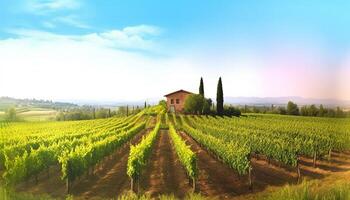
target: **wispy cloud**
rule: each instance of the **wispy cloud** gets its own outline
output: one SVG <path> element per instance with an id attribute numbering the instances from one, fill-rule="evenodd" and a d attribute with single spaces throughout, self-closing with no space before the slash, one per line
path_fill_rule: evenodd
<path id="1" fill-rule="evenodd" d="M 10 30 L 9 32 L 21 38 L 32 39 L 36 41 L 48 41 L 67 40 L 86 43 L 93 44 L 93 45 L 107 47 L 119 49 L 141 50 L 152 51 L 157 51 L 158 45 L 156 41 L 156 36 L 160 35 L 161 31 L 161 28 L 155 26 L 145 25 L 141 25 L 135 26 L 126 27 L 120 30 L 116 29 L 106 31 L 102 32 L 95 32 L 86 34 L 78 35 L 66 35 L 37 30 L 20 29 Z"/>
<path id="2" fill-rule="evenodd" d="M 91 27 L 90 26 L 82 22 L 81 21 L 76 15 L 69 15 L 67 16 L 63 16 L 54 18 L 53 21 L 56 22 L 62 23 L 67 25 L 79 28 L 87 29 Z"/>
<path id="3" fill-rule="evenodd" d="M 81 5 L 80 1 L 76 0 L 30 0 L 26 1 L 26 7 L 25 5 L 26 10 L 34 14 L 45 14 L 56 11 L 61 10 L 73 10 L 79 8 Z"/>
<path id="4" fill-rule="evenodd" d="M 42 25 L 47 28 L 50 28 L 51 29 L 56 27 L 57 26 L 52 23 L 48 21 L 44 21 L 43 23 L 42 21 Z"/>

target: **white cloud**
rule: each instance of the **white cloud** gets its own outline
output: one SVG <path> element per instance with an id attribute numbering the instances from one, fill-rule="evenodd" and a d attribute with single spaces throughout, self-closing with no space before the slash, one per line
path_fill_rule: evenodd
<path id="1" fill-rule="evenodd" d="M 52 39 L 52 35 L 42 35 L 46 38 L 42 40 L 38 40 L 32 37 L 23 37 L 15 39 L 9 39 L 0 41 L 0 58 L 1 62 L 0 69 L 0 96 L 31 97 L 50 99 L 84 99 L 105 101 L 110 100 L 141 100 L 148 97 L 161 97 L 165 94 L 180 87 L 188 90 L 188 80 L 196 80 L 190 77 L 194 74 L 191 68 L 186 61 L 173 58 L 166 59 L 149 57 L 138 53 L 134 53 L 110 48 L 85 40 L 81 41 L 69 39 L 60 36 L 56 39 Z M 178 81 L 178 77 L 174 76 L 174 68 L 180 72 L 185 74 L 181 76 L 181 82 Z M 164 76 L 167 74 L 172 76 Z"/>
<path id="2" fill-rule="evenodd" d="M 73 10 L 79 8 L 81 5 L 80 1 L 76 0 L 27 0 L 26 3 L 25 9 L 28 11 L 33 13 L 34 14 L 44 14 L 55 11 L 60 10 Z"/>
<path id="3" fill-rule="evenodd" d="M 51 29 L 56 27 L 57 26 L 52 23 L 48 21 L 44 21 L 46 22 L 42 22 L 42 25 L 47 28 L 50 28 Z"/>
<path id="4" fill-rule="evenodd" d="M 54 18 L 52 21 L 61 23 L 71 26 L 79 28 L 87 29 L 91 27 L 90 26 L 80 21 L 78 17 L 75 15 L 69 15 L 67 16 L 63 16 Z"/>
<path id="5" fill-rule="evenodd" d="M 322 60 L 318 61 L 318 55 L 309 55 L 304 58 L 290 53 L 283 56 L 283 51 L 279 54 L 272 52 L 269 57 L 261 56 L 259 52 L 244 52 L 241 47 L 238 52 L 226 52 L 220 58 L 221 51 L 209 54 L 200 54 L 207 49 L 181 49 L 182 51 L 166 57 L 150 56 L 142 51 L 130 51 L 126 49 L 167 52 L 171 51 L 171 46 L 164 50 L 158 47 L 157 36 L 162 31 L 156 27 L 144 25 L 81 35 L 63 35 L 34 30 L 11 30 L 18 37 L 0 40 L 0 96 L 9 96 L 25 98 L 64 99 L 84 99 L 105 101 L 110 100 L 140 100 L 151 97 L 159 97 L 174 90 L 183 89 L 195 92 L 198 90 L 199 77 L 204 76 L 206 96 L 215 97 L 218 77 L 223 76 L 224 96 L 301 96 L 321 98 L 332 98 L 334 94 L 331 89 L 338 90 L 336 97 L 342 99 L 349 99 L 349 57 L 344 61 L 342 70 L 335 68 L 332 72 L 337 71 L 336 75 L 327 73 L 328 71 L 319 66 Z M 334 77 L 338 78 L 339 84 L 331 88 Z"/>
<path id="6" fill-rule="evenodd" d="M 81 35 L 62 35 L 43 31 L 22 29 L 10 30 L 11 33 L 16 35 L 22 38 L 29 38 L 38 41 L 60 41 L 64 40 L 88 43 L 95 45 L 106 47 L 115 48 L 125 49 L 140 50 L 159 51 L 159 46 L 154 40 L 154 36 L 160 34 L 160 28 L 154 26 L 144 25 L 128 27 L 120 30 L 115 29 L 103 32 L 92 33 Z"/>
<path id="7" fill-rule="evenodd" d="M 159 28 L 154 26 L 144 25 L 140 25 L 138 26 L 133 26 L 127 27 L 123 29 L 123 32 L 129 35 L 140 35 L 138 34 L 145 35 L 157 35 L 161 34 L 162 30 Z"/>

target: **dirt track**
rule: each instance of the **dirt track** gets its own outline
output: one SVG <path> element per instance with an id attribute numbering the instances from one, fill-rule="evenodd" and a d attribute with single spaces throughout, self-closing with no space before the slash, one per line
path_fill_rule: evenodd
<path id="1" fill-rule="evenodd" d="M 252 173 L 253 177 L 253 191 L 248 190 L 247 176 L 240 177 L 231 169 L 215 158 L 202 147 L 193 139 L 185 133 L 181 133 L 181 135 L 191 147 L 193 151 L 197 154 L 198 158 L 199 177 L 198 182 L 198 191 L 207 196 L 215 196 L 221 198 L 233 198 L 241 195 L 259 192 L 270 186 L 282 186 L 286 184 L 297 184 L 297 174 L 295 169 L 280 167 L 275 164 L 268 164 L 267 160 L 254 158 L 251 160 L 253 169 Z M 341 172 L 350 170 L 350 154 L 342 153 L 340 156 L 339 153 L 333 153 L 332 163 L 324 160 L 320 161 L 319 160 L 316 168 L 311 167 L 312 163 L 312 159 L 301 157 L 301 170 L 302 176 L 314 179 L 317 178 L 323 178 L 333 172 Z"/>
<path id="2" fill-rule="evenodd" d="M 153 196 L 157 196 L 160 194 L 173 194 L 177 197 L 182 198 L 191 190 L 186 173 L 177 157 L 175 150 L 172 148 L 171 139 L 167 130 L 161 130 L 158 137 L 150 158 L 150 161 L 141 178 L 140 185 L 141 190 Z"/>
<path id="3" fill-rule="evenodd" d="M 198 160 L 199 176 L 197 182 L 197 191 L 206 196 L 217 197 L 220 199 L 244 199 L 245 196 L 250 196 L 267 188 L 283 186 L 288 183 L 292 184 L 296 183 L 297 177 L 295 169 L 290 169 L 283 167 L 279 167 L 277 163 L 270 164 L 263 158 L 252 158 L 253 176 L 253 191 L 249 191 L 246 176 L 240 177 L 231 169 L 215 158 L 195 141 L 185 133 L 181 133 L 187 144 L 191 145 L 192 150 L 197 154 Z M 167 131 L 162 130 L 159 135 L 153 149 L 148 165 L 141 176 L 140 187 L 142 193 L 147 193 L 154 197 L 160 194 L 173 194 L 181 199 L 191 190 L 186 173 L 177 157 L 176 153 L 172 147 L 171 139 Z M 103 168 L 95 171 L 95 175 L 83 178 L 74 184 L 72 192 L 76 200 L 77 199 L 113 198 L 130 188 L 130 180 L 126 173 L 127 158 L 129 153 L 129 145 L 126 145 L 113 154 L 112 158 L 103 162 Z M 348 172 L 350 169 L 350 152 L 344 152 L 342 153 L 332 152 L 332 162 L 325 160 L 318 160 L 316 169 L 312 165 L 312 158 L 301 157 L 301 169 L 302 177 L 307 177 L 313 179 L 318 179 L 325 178 L 334 174 Z M 60 178 L 61 173 L 59 167 L 51 167 L 49 179 L 45 171 L 39 175 L 39 183 L 36 185 L 33 180 L 21 184 L 17 186 L 17 191 L 23 191 L 35 194 L 43 194 L 45 193 L 57 198 L 64 198 L 65 194 L 65 184 Z M 130 141 L 133 144 L 138 143 L 146 131 L 143 131 Z"/>
<path id="4" fill-rule="evenodd" d="M 221 198 L 231 198 L 240 194 L 244 193 L 249 192 L 247 182 L 243 176 L 240 180 L 237 174 L 235 174 L 233 170 L 223 164 L 219 161 L 214 158 L 206 151 L 195 141 L 185 133 L 181 133 L 181 135 L 186 142 L 196 154 L 198 158 L 197 164 L 199 171 L 199 176 L 197 182 L 197 190 L 201 193 L 206 196 L 215 196 Z"/>
<path id="5" fill-rule="evenodd" d="M 125 190 L 129 189 L 130 183 L 129 178 L 126 173 L 127 158 L 128 158 L 130 146 L 127 144 L 112 155 L 112 159 L 108 159 L 103 162 L 103 168 L 95 170 L 95 174 L 88 177 L 84 177 L 77 181 L 73 184 L 72 193 L 75 197 L 75 199 L 92 199 L 95 197 L 114 198 Z M 20 185 L 17 188 L 18 191 L 22 191 L 29 192 L 33 194 L 40 194 L 47 193 L 56 198 L 64 198 L 66 194 L 64 182 L 60 178 L 61 173 L 58 167 L 55 167 L 52 171 L 49 179 L 47 179 L 45 174 L 41 174 L 39 178 L 39 182 L 37 185 L 31 181 Z M 141 132 L 131 140 L 131 144 L 138 143 L 146 132 L 146 130 Z"/>

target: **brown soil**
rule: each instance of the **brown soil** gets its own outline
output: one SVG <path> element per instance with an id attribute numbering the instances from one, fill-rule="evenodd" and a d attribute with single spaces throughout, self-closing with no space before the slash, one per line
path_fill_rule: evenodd
<path id="1" fill-rule="evenodd" d="M 112 198 L 120 194 L 125 190 L 128 190 L 130 186 L 129 178 L 126 173 L 127 160 L 129 153 L 130 145 L 126 144 L 103 162 L 102 166 L 97 166 L 94 171 L 94 175 L 88 176 L 74 182 L 72 190 L 72 193 L 76 199 L 91 199 L 99 197 L 106 198 Z M 41 174 L 40 173 L 38 185 L 32 180 L 17 186 L 17 191 L 22 191 L 34 194 L 42 194 L 46 193 L 57 198 L 64 198 L 66 194 L 66 190 L 65 183 L 60 178 L 61 173 L 59 167 L 54 167 L 51 171 L 50 178 L 47 178 L 46 172 Z M 143 131 L 132 139 L 131 144 L 138 143 L 146 132 L 147 131 Z"/>
<path id="2" fill-rule="evenodd" d="M 195 141 L 185 133 L 181 133 L 181 135 L 184 139 L 188 145 L 190 145 L 192 150 L 196 153 L 197 157 L 197 165 L 199 170 L 199 174 L 197 182 L 197 190 L 201 193 L 206 196 L 215 196 L 221 198 L 231 198 L 239 194 L 248 193 L 249 191 L 248 185 L 245 177 L 240 178 L 234 171 L 213 157 L 206 151 Z"/>
<path id="3" fill-rule="evenodd" d="M 278 187 L 287 184 L 297 184 L 297 170 L 289 167 L 282 166 L 278 163 L 274 162 L 268 163 L 266 159 L 259 157 L 259 159 L 256 157 L 251 160 L 252 168 L 253 189 L 252 191 L 248 189 L 248 185 L 247 176 L 240 176 L 220 161 L 215 158 L 212 154 L 185 133 L 181 133 L 181 135 L 191 147 L 193 151 L 197 154 L 198 158 L 199 177 L 197 182 L 198 186 L 198 191 L 207 196 L 214 196 L 220 198 L 232 198 L 247 194 L 255 193 L 263 191 L 268 187 Z M 301 159 L 301 174 L 303 178 L 313 179 L 317 178 L 318 179 L 323 178 L 337 172 L 350 171 L 350 154 L 347 152 L 339 153 L 333 152 L 331 163 L 327 160 L 318 160 L 316 168 L 312 167 L 312 159 L 303 157 Z"/>
<path id="4" fill-rule="evenodd" d="M 288 184 L 297 184 L 297 176 L 296 169 L 284 166 L 272 161 L 270 165 L 263 156 L 256 156 L 252 159 L 253 191 L 249 190 L 247 176 L 240 176 L 234 171 L 213 156 L 185 133 L 179 133 L 191 147 L 198 157 L 199 178 L 196 182 L 197 186 L 197 191 L 206 196 L 215 197 L 219 199 L 243 199 L 252 197 L 257 194 L 273 191 L 282 186 Z M 154 197 L 160 194 L 173 194 L 181 199 L 192 189 L 186 174 L 172 146 L 170 137 L 167 131 L 161 130 L 151 154 L 149 163 L 143 173 L 140 182 L 140 188 L 141 192 L 147 193 Z M 126 173 L 127 158 L 129 153 L 129 145 L 127 144 L 111 156 L 111 158 L 104 161 L 102 166 L 97 167 L 95 174 L 82 178 L 74 183 L 72 190 L 75 199 L 87 199 L 112 198 L 122 193 L 130 188 L 130 180 Z M 312 179 L 333 180 L 332 177 L 342 178 L 346 172 L 349 178 L 350 166 L 350 152 L 332 152 L 332 158 L 330 163 L 327 159 L 318 160 L 316 168 L 313 167 L 312 158 L 301 157 L 300 163 L 302 177 L 308 179 Z M 15 188 L 20 192 L 27 192 L 33 194 L 49 194 L 54 197 L 63 199 L 66 195 L 66 190 L 65 183 L 60 179 L 61 173 L 59 166 L 54 166 L 50 168 L 50 174 L 49 179 L 46 171 L 38 175 L 39 181 L 37 185 L 33 179 L 20 184 Z M 144 131 L 131 140 L 132 144 L 138 143 L 146 132 Z"/>
<path id="5" fill-rule="evenodd" d="M 147 167 L 142 175 L 140 182 L 140 190 L 154 197 L 163 194 L 172 194 L 179 198 L 183 198 L 187 192 L 191 191 L 191 187 L 188 180 L 186 173 L 177 157 L 176 153 L 171 144 L 171 139 L 167 130 L 161 130 L 158 137 L 150 157 L 150 161 Z"/>

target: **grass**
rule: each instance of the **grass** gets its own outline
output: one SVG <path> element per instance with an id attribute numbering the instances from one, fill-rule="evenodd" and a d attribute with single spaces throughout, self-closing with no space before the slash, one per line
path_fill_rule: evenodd
<path id="1" fill-rule="evenodd" d="M 15 192 L 11 189 L 5 188 L 0 186 L 0 199 L 3 200 L 54 200 L 54 199 L 47 195 L 34 195 L 26 193 L 19 193 Z"/>
<path id="2" fill-rule="evenodd" d="M 301 184 L 296 186 L 292 186 L 288 185 L 284 187 L 276 192 L 274 192 L 264 199 L 269 200 L 282 200 L 286 199 L 291 200 L 350 200 L 350 183 L 342 182 L 344 183 L 338 183 L 331 185 L 325 186 L 318 181 L 311 181 L 309 182 L 305 181 Z"/>
<path id="3" fill-rule="evenodd" d="M 40 108 L 25 108 L 17 110 L 17 117 L 18 117 L 20 121 L 31 121 L 29 122 L 38 121 L 51 121 L 55 120 L 57 113 L 57 111 L 56 110 Z M 5 119 L 5 113 L 4 111 L 0 111 L 0 121 L 4 121 Z"/>
<path id="4" fill-rule="evenodd" d="M 301 184 L 295 185 L 287 185 L 283 187 L 272 189 L 274 188 L 268 189 L 260 193 L 255 194 L 251 194 L 247 196 L 243 196 L 238 199 L 257 200 L 286 200 L 284 199 L 293 200 L 350 200 L 350 171 L 347 171 L 336 174 L 334 174 L 323 179 L 315 180 L 304 180 Z"/>
<path id="5" fill-rule="evenodd" d="M 252 194 L 251 198 L 246 198 L 244 196 L 243 199 L 266 200 L 350 200 L 350 182 L 345 180 L 336 181 L 335 183 L 331 184 L 326 184 L 321 181 L 323 180 L 314 180 L 312 181 L 304 181 L 298 185 L 288 185 L 281 188 L 274 192 L 264 192 L 261 194 Z M 26 193 L 18 193 L 0 186 L 0 199 L 3 200 L 54 200 L 53 198 L 47 195 L 34 195 Z M 152 200 L 156 199 L 163 200 L 179 200 L 173 195 L 161 195 L 156 198 L 152 198 L 147 194 L 142 195 L 138 195 L 134 193 L 128 192 L 115 199 L 120 200 Z M 205 197 L 200 194 L 196 193 L 190 193 L 183 199 L 188 200 L 211 200 L 216 198 Z M 66 199 L 69 200 L 74 200 L 74 196 L 67 196 Z M 238 197 L 239 199 L 243 198 Z"/>
<path id="6" fill-rule="evenodd" d="M 3 121 L 5 116 L 5 112 L 4 111 L 0 111 L 0 121 Z"/>
<path id="7" fill-rule="evenodd" d="M 120 196 L 117 200 L 157 200 L 179 200 L 179 198 L 177 198 L 173 195 L 172 194 L 168 195 L 160 195 L 156 198 L 149 197 L 151 196 L 149 195 L 136 195 L 135 193 L 129 192 Z M 188 193 L 185 198 L 182 199 L 187 200 L 211 200 L 214 198 L 209 198 L 205 197 L 200 194 L 196 193 Z"/>
<path id="8" fill-rule="evenodd" d="M 24 120 L 25 121 L 50 121 L 55 120 L 55 119 L 57 112 L 58 111 L 52 110 L 31 110 L 29 111 L 23 112 L 19 114 L 18 115 L 19 118 Z"/>

